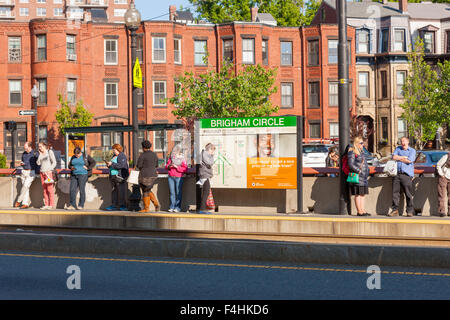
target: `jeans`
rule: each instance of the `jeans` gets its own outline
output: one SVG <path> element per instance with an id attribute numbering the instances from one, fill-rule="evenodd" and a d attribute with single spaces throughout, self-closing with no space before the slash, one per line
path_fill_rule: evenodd
<path id="1" fill-rule="evenodd" d="M 80 194 L 79 204 L 78 206 L 82 208 L 84 207 L 86 197 L 85 188 L 86 184 L 88 180 L 88 175 L 86 174 L 78 174 L 76 175 L 72 175 L 70 181 L 70 203 L 73 207 L 77 207 L 76 204 L 76 198 L 78 190 L 79 188 Z"/>
<path id="2" fill-rule="evenodd" d="M 181 211 L 182 193 L 183 178 L 181 177 L 173 177 L 169 176 L 168 179 L 169 188 L 170 194 L 170 209 L 176 209 Z"/>
<path id="3" fill-rule="evenodd" d="M 111 179 L 112 191 L 112 205 L 118 208 L 121 207 L 126 207 L 127 187 L 127 182 L 117 182 Z"/>

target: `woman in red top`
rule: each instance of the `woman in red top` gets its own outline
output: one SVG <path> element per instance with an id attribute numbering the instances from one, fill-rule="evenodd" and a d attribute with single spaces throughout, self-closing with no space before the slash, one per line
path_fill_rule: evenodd
<path id="1" fill-rule="evenodd" d="M 180 212 L 181 210 L 182 195 L 183 175 L 187 170 L 187 163 L 181 148 L 178 144 L 173 149 L 170 157 L 165 167 L 168 169 L 168 180 L 170 195 L 170 205 L 169 212 Z"/>

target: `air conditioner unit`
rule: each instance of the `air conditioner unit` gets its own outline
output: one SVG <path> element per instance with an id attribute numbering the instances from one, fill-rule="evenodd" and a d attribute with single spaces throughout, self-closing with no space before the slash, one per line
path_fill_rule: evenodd
<path id="1" fill-rule="evenodd" d="M 76 61 L 77 59 L 77 55 L 75 54 L 67 54 L 67 60 L 72 61 Z"/>

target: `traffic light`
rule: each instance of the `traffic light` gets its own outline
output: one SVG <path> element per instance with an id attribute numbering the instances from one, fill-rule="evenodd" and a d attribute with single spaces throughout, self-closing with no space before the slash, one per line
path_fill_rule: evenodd
<path id="1" fill-rule="evenodd" d="M 17 128 L 17 123 L 14 121 L 7 121 L 6 123 L 5 121 L 5 126 L 6 130 L 11 131 L 11 132 L 16 130 Z"/>

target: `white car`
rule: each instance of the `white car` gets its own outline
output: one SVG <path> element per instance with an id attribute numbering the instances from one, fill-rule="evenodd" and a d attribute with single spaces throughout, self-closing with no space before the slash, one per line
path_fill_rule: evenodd
<path id="1" fill-rule="evenodd" d="M 303 167 L 326 167 L 326 159 L 328 155 L 328 148 L 323 144 L 307 144 L 303 145 Z"/>

